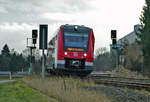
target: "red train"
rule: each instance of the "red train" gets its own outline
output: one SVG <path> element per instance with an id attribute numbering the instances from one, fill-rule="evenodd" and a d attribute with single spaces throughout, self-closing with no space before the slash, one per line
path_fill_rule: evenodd
<path id="1" fill-rule="evenodd" d="M 93 31 L 91 28 L 83 26 L 77 25 L 71 25 L 65 24 L 67 25 L 61 25 L 57 31 L 54 35 L 55 35 L 50 41 L 48 45 L 47 58 L 46 63 L 47 67 L 47 71 L 53 74 L 58 74 L 60 75 L 65 74 L 70 75 L 85 76 L 91 73 L 93 69 L 94 53 L 94 44 L 95 40 Z"/>

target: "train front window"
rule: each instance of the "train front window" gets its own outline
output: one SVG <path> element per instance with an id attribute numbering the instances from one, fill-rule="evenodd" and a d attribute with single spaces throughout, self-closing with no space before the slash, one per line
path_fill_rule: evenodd
<path id="1" fill-rule="evenodd" d="M 87 51 L 88 47 L 89 38 L 89 34 L 88 33 L 84 33 L 72 32 L 64 32 L 64 46 L 65 50 L 71 50 L 80 51 L 84 50 L 82 51 Z M 79 49 L 81 50 L 78 50 Z"/>

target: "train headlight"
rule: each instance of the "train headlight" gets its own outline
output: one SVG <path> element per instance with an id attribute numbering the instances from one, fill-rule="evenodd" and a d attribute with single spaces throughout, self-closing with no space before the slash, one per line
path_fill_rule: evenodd
<path id="1" fill-rule="evenodd" d="M 69 53 L 66 52 L 63 54 L 67 55 Z"/>
<path id="2" fill-rule="evenodd" d="M 85 58 L 87 55 L 85 52 L 84 54 Z"/>
<path id="3" fill-rule="evenodd" d="M 78 26 L 75 26 L 74 29 L 76 32 L 78 28 Z"/>

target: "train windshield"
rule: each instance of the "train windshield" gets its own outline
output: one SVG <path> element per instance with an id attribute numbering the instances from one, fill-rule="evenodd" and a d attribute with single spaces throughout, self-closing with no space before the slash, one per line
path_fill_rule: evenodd
<path id="1" fill-rule="evenodd" d="M 64 32 L 64 46 L 65 50 L 76 51 L 87 51 L 88 49 L 89 35 L 88 33 L 84 33 L 72 32 Z"/>

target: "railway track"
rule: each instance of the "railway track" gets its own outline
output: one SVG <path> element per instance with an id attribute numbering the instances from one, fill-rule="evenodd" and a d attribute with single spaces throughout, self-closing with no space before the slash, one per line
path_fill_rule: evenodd
<path id="1" fill-rule="evenodd" d="M 93 81 L 97 84 L 112 85 L 110 86 L 125 87 L 135 89 L 140 89 L 138 90 L 144 89 L 148 91 L 150 91 L 150 79 L 141 79 L 131 78 L 115 77 L 111 77 L 111 75 L 106 73 L 102 73 L 104 74 L 93 74 L 88 77 L 88 79 L 95 80 Z M 50 77 L 48 74 L 47 77 Z"/>
<path id="2" fill-rule="evenodd" d="M 135 89 L 140 89 L 138 90 L 144 89 L 148 91 L 150 91 L 150 79 L 143 79 L 129 78 L 116 77 L 112 77 L 109 75 L 91 75 L 90 78 L 95 81 L 96 84 L 102 84 L 115 86 L 120 87 L 125 87 Z"/>

